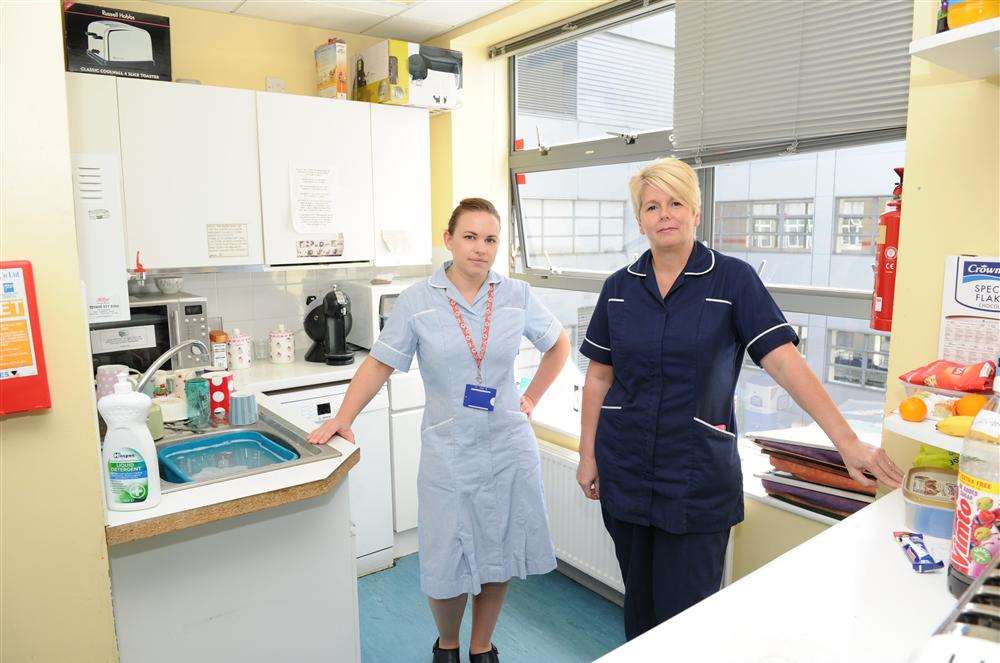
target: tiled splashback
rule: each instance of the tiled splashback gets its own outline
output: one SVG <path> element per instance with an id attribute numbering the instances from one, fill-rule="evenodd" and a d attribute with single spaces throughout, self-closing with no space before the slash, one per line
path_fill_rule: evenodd
<path id="1" fill-rule="evenodd" d="M 409 278 L 429 275 L 433 271 L 430 266 L 377 269 L 370 267 L 296 270 L 261 272 L 222 272 L 206 274 L 192 273 L 182 274 L 184 281 L 182 288 L 186 292 L 207 297 L 209 316 L 221 316 L 225 330 L 229 332 L 236 328 L 251 335 L 254 340 L 267 338 L 267 332 L 281 324 L 296 332 L 295 341 L 297 351 L 301 353 L 310 343 L 301 325 L 306 311 L 306 298 L 311 295 L 321 298 L 330 290 L 333 283 L 346 280 L 368 280 L 376 273 L 391 272 L 398 278 Z"/>

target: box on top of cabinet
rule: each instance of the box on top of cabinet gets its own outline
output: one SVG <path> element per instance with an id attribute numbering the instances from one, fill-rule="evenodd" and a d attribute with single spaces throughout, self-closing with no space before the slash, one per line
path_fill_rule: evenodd
<path id="1" fill-rule="evenodd" d="M 347 43 L 342 40 L 338 39 L 331 39 L 325 44 L 321 45 L 315 49 L 315 58 L 317 70 L 317 91 L 319 96 L 329 98 L 348 99 Z"/>
<path id="2" fill-rule="evenodd" d="M 373 45 L 363 50 L 358 57 L 354 91 L 356 100 L 369 102 L 422 107 L 434 110 L 450 110 L 460 107 L 462 99 L 462 53 L 458 51 L 391 39 Z"/>
<path id="3" fill-rule="evenodd" d="M 171 81 L 170 21 L 168 17 L 78 3 L 66 2 L 64 8 L 64 48 L 67 71 L 166 81 Z"/>

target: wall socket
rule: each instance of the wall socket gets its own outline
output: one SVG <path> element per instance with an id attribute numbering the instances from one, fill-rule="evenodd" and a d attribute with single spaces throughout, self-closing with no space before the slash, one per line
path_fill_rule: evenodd
<path id="1" fill-rule="evenodd" d="M 265 80 L 265 89 L 269 92 L 279 92 L 277 93 L 285 92 L 285 82 L 283 78 L 278 77 L 268 76 Z"/>

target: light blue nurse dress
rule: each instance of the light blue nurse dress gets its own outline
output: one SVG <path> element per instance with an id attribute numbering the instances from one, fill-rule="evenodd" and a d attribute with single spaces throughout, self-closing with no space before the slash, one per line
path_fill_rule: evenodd
<path id="1" fill-rule="evenodd" d="M 445 275 L 448 262 L 431 277 L 402 291 L 386 324 L 370 353 L 373 358 L 398 370 L 408 371 L 415 354 L 426 392 L 418 482 L 418 530 L 421 588 L 428 596 L 442 600 L 466 593 L 479 594 L 483 584 L 552 571 L 556 564 L 545 508 L 537 443 L 527 417 L 520 410 L 520 397 L 515 385 L 514 369 L 522 335 L 543 352 L 553 347 L 563 327 L 533 294 L 528 284 L 491 273 L 470 305 Z M 483 365 L 484 386 L 498 389 L 493 413 L 462 406 L 466 384 L 476 384 L 476 367 L 449 303 L 449 297 L 457 302 L 478 352 L 480 346 L 489 284 L 495 284 L 495 301 L 489 341 Z"/>

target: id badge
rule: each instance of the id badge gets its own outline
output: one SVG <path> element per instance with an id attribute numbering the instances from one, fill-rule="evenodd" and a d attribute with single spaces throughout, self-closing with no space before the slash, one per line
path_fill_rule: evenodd
<path id="1" fill-rule="evenodd" d="M 490 412 L 494 411 L 497 390 L 492 388 L 476 385 L 466 384 L 463 406 L 469 408 Z"/>

